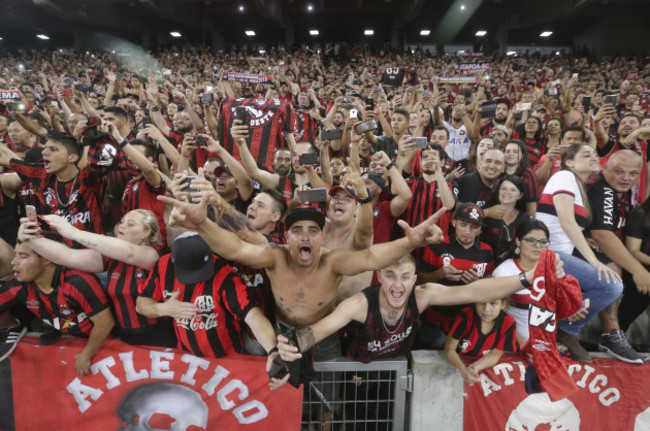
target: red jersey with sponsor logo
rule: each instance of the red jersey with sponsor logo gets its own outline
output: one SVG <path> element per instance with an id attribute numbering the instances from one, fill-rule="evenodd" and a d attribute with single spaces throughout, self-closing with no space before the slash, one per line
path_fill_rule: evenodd
<path id="1" fill-rule="evenodd" d="M 61 332 L 70 335 L 88 337 L 94 325 L 89 318 L 102 311 L 109 306 L 108 299 L 97 279 L 93 274 L 60 266 L 56 266 L 52 281 L 53 292 L 47 294 L 43 293 L 33 282 L 27 283 L 18 282 L 15 278 L 8 281 L 0 287 L 0 309 L 18 303 L 25 305 L 29 310 L 46 324 Z"/>
<path id="2" fill-rule="evenodd" d="M 230 134 L 230 128 L 235 118 L 235 108 L 240 106 L 247 108 L 247 124 L 249 128 L 249 136 L 247 140 L 247 144 L 252 155 L 257 162 L 259 166 L 263 166 L 273 173 L 273 157 L 277 148 L 285 147 L 286 143 L 283 132 L 293 133 L 297 122 L 295 112 L 289 103 L 280 99 L 241 99 L 226 99 L 221 106 L 221 113 L 218 124 L 218 137 L 222 146 L 237 159 L 241 160 L 238 148 Z"/>
<path id="3" fill-rule="evenodd" d="M 101 206 L 104 193 L 104 177 L 89 167 L 81 168 L 77 175 L 70 181 L 63 183 L 59 181 L 55 175 L 47 173 L 43 165 L 26 163 L 17 159 L 11 159 L 11 168 L 15 170 L 24 182 L 29 183 L 35 194 L 35 202 L 38 214 L 55 214 L 64 218 L 78 229 L 95 233 L 103 233 Z"/>
<path id="4" fill-rule="evenodd" d="M 368 301 L 368 311 L 364 324 L 355 321 L 351 322 L 351 329 L 348 335 L 347 357 L 363 363 L 368 363 L 378 358 L 389 358 L 403 355 L 411 350 L 415 337 L 416 327 L 420 314 L 417 305 L 415 295 L 412 290 L 402 315 L 394 327 L 386 324 L 381 313 L 379 299 L 381 285 L 376 285 L 365 288 L 362 292 Z"/>
<path id="5" fill-rule="evenodd" d="M 224 355 L 243 352 L 243 343 L 241 335 L 241 324 L 250 310 L 256 306 L 250 295 L 247 287 L 241 280 L 238 274 L 222 259 L 212 254 L 215 269 L 215 273 L 212 279 L 194 284 L 185 285 L 176 279 L 170 253 L 160 259 L 150 273 L 147 280 L 141 287 L 141 295 L 163 303 L 176 291 L 180 291 L 179 301 L 196 304 L 198 310 L 196 315 L 190 319 L 176 319 L 173 323 L 180 349 L 198 356 L 220 357 Z"/>

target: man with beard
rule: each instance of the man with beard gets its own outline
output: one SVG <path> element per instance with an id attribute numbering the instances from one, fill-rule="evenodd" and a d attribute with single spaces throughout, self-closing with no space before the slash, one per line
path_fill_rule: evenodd
<path id="1" fill-rule="evenodd" d="M 495 117 L 488 119 L 485 123 L 481 124 L 479 130 L 480 136 L 485 136 L 491 133 L 495 125 L 505 125 L 507 120 L 510 108 L 510 104 L 508 99 L 502 98 L 497 100 L 496 110 Z M 475 124 L 480 123 L 481 117 L 479 109 L 475 118 Z"/>
<path id="2" fill-rule="evenodd" d="M 242 124 L 241 120 L 234 120 L 233 125 L 230 131 L 239 149 L 242 164 L 250 177 L 265 187 L 278 190 L 282 193 L 287 201 L 295 199 L 296 190 L 302 187 L 326 187 L 323 181 L 314 170 L 314 166 L 310 165 L 300 165 L 299 160 L 301 155 L 316 152 L 314 146 L 308 142 L 300 142 L 295 144 L 291 153 L 291 160 L 293 171 L 283 175 L 278 172 L 272 173 L 259 168 L 246 143 L 246 139 L 248 135 L 248 126 Z M 295 202 L 291 205 L 295 206 L 299 204 Z"/>
<path id="3" fill-rule="evenodd" d="M 288 176 L 291 171 L 292 167 L 291 158 L 291 153 L 290 149 L 286 148 L 278 148 L 275 152 L 273 161 L 273 165 L 274 173 L 284 177 Z"/>

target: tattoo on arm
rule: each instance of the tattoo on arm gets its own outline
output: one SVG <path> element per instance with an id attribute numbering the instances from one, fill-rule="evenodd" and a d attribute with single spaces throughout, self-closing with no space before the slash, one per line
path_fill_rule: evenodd
<path id="1" fill-rule="evenodd" d="M 312 328 L 308 326 L 297 331 L 296 334 L 299 346 L 300 351 L 304 352 L 308 350 L 315 344 L 315 340 Z"/>
<path id="2" fill-rule="evenodd" d="M 237 232 L 248 228 L 245 215 L 239 212 L 231 205 L 223 206 L 215 208 L 215 215 L 217 224 L 221 227 L 225 229 Z"/>

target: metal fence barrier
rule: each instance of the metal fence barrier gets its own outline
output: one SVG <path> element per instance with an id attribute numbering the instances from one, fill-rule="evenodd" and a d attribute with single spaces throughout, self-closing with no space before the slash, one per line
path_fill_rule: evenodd
<path id="1" fill-rule="evenodd" d="M 302 423 L 301 430 L 310 431 L 330 430 L 335 431 L 403 431 L 405 427 L 406 393 L 412 391 L 412 375 L 408 369 L 408 360 L 404 357 L 380 360 L 364 364 L 344 358 L 323 362 L 314 362 L 316 376 L 310 384 L 304 386 Z"/>

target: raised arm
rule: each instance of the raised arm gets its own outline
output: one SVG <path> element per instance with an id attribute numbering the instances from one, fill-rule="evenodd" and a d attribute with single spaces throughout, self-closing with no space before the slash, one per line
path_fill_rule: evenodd
<path id="1" fill-rule="evenodd" d="M 37 221 L 31 221 L 26 218 L 22 218 L 18 236 L 20 240 L 26 243 L 29 248 L 42 257 L 58 265 L 62 265 L 84 271 L 96 273 L 104 271 L 104 268 L 101 254 L 91 249 L 72 249 L 59 242 L 44 238 L 39 237 L 39 225 Z"/>
<path id="2" fill-rule="evenodd" d="M 376 244 L 364 250 L 359 251 L 335 250 L 330 253 L 330 264 L 334 272 L 343 275 L 355 275 L 365 271 L 381 269 L 393 263 L 406 254 L 416 248 L 431 244 L 439 243 L 444 239 L 441 229 L 434 223 L 448 210 L 444 207 L 414 228 L 409 227 L 407 223 L 402 220 L 398 221 L 399 226 L 405 231 L 406 236 L 400 239 L 386 243 Z"/>
<path id="3" fill-rule="evenodd" d="M 121 239 L 88 232 L 77 229 L 60 216 L 54 215 L 46 215 L 41 217 L 50 226 L 56 229 L 61 236 L 77 242 L 91 249 L 100 254 L 144 269 L 149 270 L 153 267 L 159 258 L 158 254 L 154 248 L 146 245 L 137 245 Z M 99 272 L 103 270 L 103 262 L 99 271 L 89 271 L 92 272 Z"/>
<path id="4" fill-rule="evenodd" d="M 242 164 L 229 153 L 215 140 L 210 136 L 205 134 L 201 134 L 207 144 L 207 148 L 208 152 L 216 154 L 225 164 L 232 174 L 237 183 L 237 187 L 240 198 L 244 201 L 248 201 L 254 191 L 251 178 Z"/>
<path id="5" fill-rule="evenodd" d="M 234 120 L 232 127 L 230 128 L 231 134 L 238 147 L 242 164 L 250 177 L 264 186 L 271 188 L 275 188 L 279 185 L 280 175 L 262 170 L 258 167 L 256 162 L 250 151 L 246 142 L 246 137 L 248 137 L 248 126 L 242 124 L 241 120 Z"/>
<path id="6" fill-rule="evenodd" d="M 244 242 L 234 233 L 220 227 L 206 216 L 207 204 L 211 193 L 205 193 L 200 204 L 191 204 L 163 196 L 156 196 L 160 200 L 174 206 L 169 221 L 171 226 L 180 226 L 197 232 L 210 246 L 215 253 L 226 259 L 242 263 L 255 268 L 271 268 L 274 264 L 274 251 L 278 246 L 274 244 L 269 244 L 265 247 Z M 216 214 L 217 220 L 226 217 L 233 217 L 233 223 L 245 223 L 245 220 L 235 220 L 236 215 L 234 216 L 227 210 L 221 211 L 217 209 Z"/>

